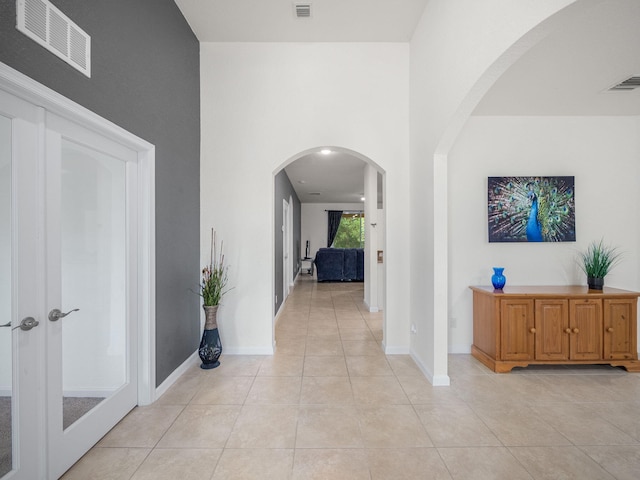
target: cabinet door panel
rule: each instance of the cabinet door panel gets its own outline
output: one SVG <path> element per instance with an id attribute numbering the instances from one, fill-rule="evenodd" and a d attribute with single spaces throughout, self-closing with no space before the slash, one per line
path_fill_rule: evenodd
<path id="1" fill-rule="evenodd" d="M 503 299 L 501 302 L 501 352 L 502 360 L 532 360 L 534 357 L 534 346 L 535 336 L 532 331 L 534 327 L 534 305 L 533 300 L 525 299 Z"/>
<path id="2" fill-rule="evenodd" d="M 636 325 L 634 320 L 636 317 L 636 300 L 620 299 L 606 299 L 604 302 L 604 359 L 635 359 L 637 355 L 636 340 Z"/>
<path id="3" fill-rule="evenodd" d="M 603 327 L 602 304 L 601 299 L 582 299 L 578 300 L 570 300 L 570 313 L 569 326 L 572 331 L 570 338 L 570 358 L 576 360 L 597 360 L 602 358 L 603 352 Z"/>
<path id="4" fill-rule="evenodd" d="M 535 319 L 536 332 L 535 339 L 535 358 L 538 360 L 567 360 L 569 357 L 569 340 L 570 334 L 566 331 L 569 325 L 568 310 L 568 304 L 567 300 L 560 299 L 556 300 L 535 300 L 535 306 L 536 310 Z"/>

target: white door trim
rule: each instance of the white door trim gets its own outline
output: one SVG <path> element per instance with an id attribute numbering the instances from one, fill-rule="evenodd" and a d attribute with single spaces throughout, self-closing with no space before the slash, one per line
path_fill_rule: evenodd
<path id="1" fill-rule="evenodd" d="M 287 200 L 283 199 L 282 231 L 283 262 L 283 290 L 282 305 L 286 300 L 289 293 L 289 254 L 290 256 L 288 239 L 289 235 L 288 231 L 289 227 L 288 223 L 289 211 L 290 206 Z"/>
<path id="2" fill-rule="evenodd" d="M 287 240 L 288 244 L 289 256 L 287 265 L 288 269 L 289 292 L 293 289 L 295 280 L 293 270 L 294 262 L 293 253 L 294 255 L 293 240 L 293 200 L 290 194 L 288 204 L 289 204 L 288 211 L 287 221 L 288 229 L 287 227 L 288 233 Z M 299 261 L 296 257 L 296 263 Z"/>
<path id="3" fill-rule="evenodd" d="M 89 110 L 8 66 L 0 62 L 0 89 L 1 89 L 48 111 L 97 132 L 138 152 L 140 171 L 138 178 L 138 233 L 139 237 L 138 268 L 139 315 L 138 320 L 138 405 L 147 405 L 155 401 L 155 216 L 155 146 L 94 113 Z"/>

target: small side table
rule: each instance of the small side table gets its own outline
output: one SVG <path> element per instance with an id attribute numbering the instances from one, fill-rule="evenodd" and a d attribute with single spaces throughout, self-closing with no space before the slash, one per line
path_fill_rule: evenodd
<path id="1" fill-rule="evenodd" d="M 314 273 L 314 259 L 309 257 L 305 257 L 300 259 L 301 263 L 301 268 L 306 270 L 309 275 L 313 275 Z"/>

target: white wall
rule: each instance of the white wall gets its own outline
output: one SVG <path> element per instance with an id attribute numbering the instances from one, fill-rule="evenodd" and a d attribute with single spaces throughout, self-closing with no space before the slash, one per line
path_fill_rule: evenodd
<path id="1" fill-rule="evenodd" d="M 447 287 L 448 252 L 447 223 L 447 154 L 451 143 L 482 96 L 500 74 L 544 34 L 544 28 L 540 24 L 566 6 L 573 4 L 574 0 L 548 0 L 537 2 L 514 2 L 510 0 L 456 0 L 430 0 L 411 40 L 410 146 L 411 234 L 411 292 L 410 321 L 416 325 L 417 333 L 411 338 L 411 354 L 434 384 L 445 385 L 449 383 L 447 372 Z M 590 3 L 580 0 L 579 4 Z"/>
<path id="2" fill-rule="evenodd" d="M 306 240 L 310 240 L 310 255 L 313 259 L 317 251 L 321 248 L 326 248 L 328 223 L 327 214 L 326 210 L 359 211 L 364 211 L 364 203 L 347 203 L 343 204 L 325 203 L 303 203 L 301 206 L 301 244 L 306 246 Z"/>
<path id="3" fill-rule="evenodd" d="M 223 345 L 227 353 L 268 353 L 272 352 L 273 258 L 273 175 L 302 152 L 321 146 L 335 146 L 357 152 L 371 160 L 386 173 L 387 263 L 386 346 L 391 351 L 408 351 L 409 209 L 408 185 L 409 85 L 409 44 L 357 44 L 202 43 L 201 49 L 202 160 L 201 165 L 201 232 L 208 232 L 214 227 L 225 242 L 226 260 L 230 268 L 230 282 L 235 288 L 226 296 L 220 309 L 219 322 Z M 201 259 L 207 258 L 208 241 L 204 233 L 201 240 Z"/>
<path id="4" fill-rule="evenodd" d="M 576 263 L 576 255 L 591 242 L 604 238 L 606 243 L 618 246 L 624 253 L 624 260 L 606 278 L 605 285 L 631 290 L 640 289 L 638 246 L 640 242 L 640 228 L 637 221 L 637 207 L 640 203 L 640 190 L 637 186 L 640 175 L 639 120 L 635 117 L 471 117 L 449 156 L 449 317 L 456 320 L 456 328 L 450 328 L 449 347 L 452 352 L 469 352 L 472 341 L 472 296 L 468 285 L 489 285 L 493 266 L 504 266 L 508 285 L 545 285 L 586 284 L 586 280 Z M 487 176 L 520 176 L 539 175 L 544 176 L 575 175 L 576 242 L 558 243 L 487 243 Z"/>

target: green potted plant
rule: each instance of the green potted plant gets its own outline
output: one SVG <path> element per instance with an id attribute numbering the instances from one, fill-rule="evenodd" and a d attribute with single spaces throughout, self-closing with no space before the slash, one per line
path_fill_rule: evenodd
<path id="1" fill-rule="evenodd" d="M 580 253 L 580 267 L 586 275 L 589 289 L 598 290 L 603 290 L 604 278 L 615 265 L 619 262 L 621 255 L 617 247 L 612 247 L 604 244 L 602 239 L 598 242 L 592 242 L 585 251 Z"/>
<path id="2" fill-rule="evenodd" d="M 203 268 L 199 294 L 203 299 L 203 308 L 205 312 L 205 324 L 202 338 L 199 349 L 199 355 L 202 361 L 201 368 L 206 369 L 215 368 L 220 365 L 219 358 L 222 352 L 222 347 L 217 325 L 217 311 L 222 298 L 227 291 L 226 287 L 228 280 L 228 267 L 224 264 L 223 243 L 221 242 L 219 255 L 216 251 L 216 243 L 215 232 L 212 228 L 211 237 L 211 252 L 210 263 Z"/>

